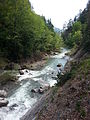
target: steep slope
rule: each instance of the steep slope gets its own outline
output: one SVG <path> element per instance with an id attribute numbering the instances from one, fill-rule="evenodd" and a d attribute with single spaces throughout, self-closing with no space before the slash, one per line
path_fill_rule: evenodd
<path id="1" fill-rule="evenodd" d="M 39 111 L 37 115 L 36 120 L 70 120 L 89 120 L 90 116 L 90 55 L 89 57 L 85 59 L 78 59 L 78 61 L 74 59 L 74 60 L 68 63 L 66 68 L 69 67 L 70 64 L 71 68 L 72 69 L 68 69 L 68 70 L 64 76 L 59 76 L 60 80 L 57 85 L 52 91 L 52 94 L 47 98 L 46 99 L 47 102 L 46 103 L 42 109 L 42 110 Z"/>

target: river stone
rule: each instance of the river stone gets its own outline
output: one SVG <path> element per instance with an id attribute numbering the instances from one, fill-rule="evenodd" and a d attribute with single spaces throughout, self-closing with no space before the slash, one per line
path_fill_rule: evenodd
<path id="1" fill-rule="evenodd" d="M 11 105 L 11 107 L 15 107 L 19 106 L 15 103 Z"/>
<path id="2" fill-rule="evenodd" d="M 40 94 L 43 94 L 45 90 L 43 88 L 39 88 L 38 91 Z"/>
<path id="3" fill-rule="evenodd" d="M 0 97 L 6 97 L 7 96 L 7 92 L 4 90 L 0 90 Z"/>
<path id="4" fill-rule="evenodd" d="M 57 67 L 61 67 L 62 65 L 63 64 L 58 64 Z"/>
<path id="5" fill-rule="evenodd" d="M 4 98 L 0 98 L 0 107 L 8 106 L 6 105 L 9 103 L 8 100 L 7 100 Z"/>
<path id="6" fill-rule="evenodd" d="M 32 89 L 31 92 L 36 93 L 38 92 L 38 89 Z"/>
<path id="7" fill-rule="evenodd" d="M 20 75 L 24 75 L 24 72 L 21 70 L 19 70 Z"/>

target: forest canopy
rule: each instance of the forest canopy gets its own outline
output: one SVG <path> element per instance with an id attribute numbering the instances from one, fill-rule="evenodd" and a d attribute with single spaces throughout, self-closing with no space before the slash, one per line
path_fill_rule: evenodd
<path id="1" fill-rule="evenodd" d="M 62 32 L 62 36 L 65 44 L 70 48 L 77 47 L 77 48 L 81 48 L 88 52 L 90 52 L 90 0 L 89 0 L 87 6 L 83 11 L 79 13 L 79 16 L 76 16 L 73 21 L 71 19 L 67 25 L 67 28 Z"/>
<path id="2" fill-rule="evenodd" d="M 9 59 L 9 60 L 16 61 L 23 58 L 27 58 L 30 57 L 35 54 L 41 52 L 48 52 L 60 48 L 62 42 L 62 38 L 56 33 L 54 32 L 54 28 L 51 22 L 51 20 L 46 20 L 44 16 L 40 16 L 38 15 L 33 11 L 30 3 L 29 0 L 0 0 L 0 54 L 1 58 L 3 56 Z"/>

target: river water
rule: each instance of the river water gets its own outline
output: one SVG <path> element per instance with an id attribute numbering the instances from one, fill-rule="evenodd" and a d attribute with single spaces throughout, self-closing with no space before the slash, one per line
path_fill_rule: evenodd
<path id="1" fill-rule="evenodd" d="M 64 54 L 68 52 L 68 50 L 67 49 L 63 49 L 62 48 L 61 53 L 58 54 L 50 57 L 46 64 L 42 69 L 37 71 L 33 70 L 28 70 L 28 74 L 25 69 L 24 71 L 24 75 L 18 75 L 19 77 L 18 81 L 21 81 L 21 85 L 16 89 L 12 91 L 12 94 L 8 95 L 7 99 L 9 100 L 9 103 L 7 107 L 4 107 L 0 108 L 0 120 L 20 120 L 20 119 L 28 110 L 33 107 L 35 103 L 36 104 L 42 95 L 38 93 L 33 93 L 32 94 L 31 89 L 40 88 L 42 85 L 42 87 L 47 85 L 54 86 L 57 81 L 55 78 L 56 77 L 58 72 L 57 65 L 57 64 L 61 63 L 62 65 L 62 70 L 63 68 L 64 67 L 66 63 L 69 58 L 69 57 Z"/>

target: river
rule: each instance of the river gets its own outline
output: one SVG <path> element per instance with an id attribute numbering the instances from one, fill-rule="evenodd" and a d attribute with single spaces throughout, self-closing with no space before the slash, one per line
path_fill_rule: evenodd
<path id="1" fill-rule="evenodd" d="M 62 49 L 61 52 L 56 55 L 50 57 L 47 62 L 46 65 L 39 70 L 28 70 L 28 72 L 27 73 L 24 69 L 24 73 L 26 74 L 19 76 L 21 75 L 18 75 L 19 77 L 18 81 L 21 81 L 21 85 L 16 89 L 12 91 L 12 94 L 9 94 L 7 98 L 9 102 L 8 106 L 6 107 L 4 107 L 0 108 L 0 120 L 18 120 L 31 108 L 36 104 L 43 94 L 36 93 L 32 93 L 31 90 L 31 89 L 40 88 L 41 86 L 50 85 L 50 87 L 54 86 L 57 81 L 56 79 L 55 81 L 55 77 L 56 77 L 58 72 L 57 68 L 57 64 L 61 63 L 62 65 L 62 69 L 63 69 L 66 63 L 69 58 L 69 57 L 64 54 L 68 52 L 68 50 L 66 49 Z M 12 107 L 10 106 L 15 105 Z"/>

